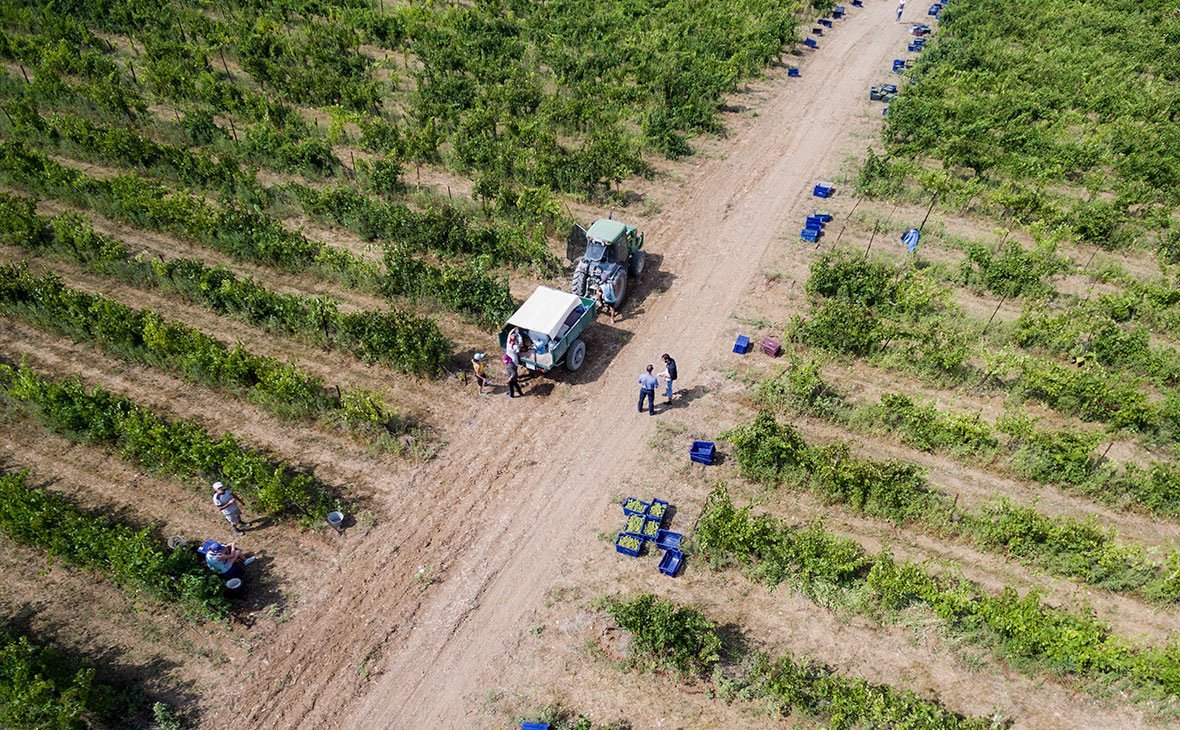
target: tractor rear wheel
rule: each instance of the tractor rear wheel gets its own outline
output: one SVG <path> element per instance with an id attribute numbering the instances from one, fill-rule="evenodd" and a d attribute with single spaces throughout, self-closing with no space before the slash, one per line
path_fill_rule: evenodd
<path id="1" fill-rule="evenodd" d="M 584 341 L 579 338 L 572 343 L 566 355 L 565 366 L 571 372 L 575 372 L 581 367 L 584 362 L 586 353 L 586 346 Z"/>
<path id="2" fill-rule="evenodd" d="M 583 270 L 575 270 L 571 282 L 571 293 L 572 293 L 578 296 L 586 296 L 586 281 L 587 273 Z"/>
<path id="3" fill-rule="evenodd" d="M 615 307 L 616 311 L 620 311 L 625 299 L 627 287 L 627 275 L 625 270 L 620 269 L 619 273 L 616 276 L 614 284 L 615 294 Z"/>
<path id="4" fill-rule="evenodd" d="M 629 262 L 628 272 L 631 277 L 636 278 L 642 276 L 645 266 L 645 251 L 637 251 L 633 253 Z"/>

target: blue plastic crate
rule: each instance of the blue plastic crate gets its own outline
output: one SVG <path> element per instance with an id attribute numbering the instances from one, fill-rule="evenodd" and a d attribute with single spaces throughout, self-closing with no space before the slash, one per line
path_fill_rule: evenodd
<path id="1" fill-rule="evenodd" d="M 814 27 L 810 30 L 812 34 L 818 36 L 822 36 L 824 28 L 822 27 Z"/>
<path id="2" fill-rule="evenodd" d="M 827 198 L 832 194 L 834 187 L 832 183 L 828 182 L 820 182 L 814 186 L 813 191 L 814 196 L 822 198 Z"/>
<path id="3" fill-rule="evenodd" d="M 649 504 L 635 498 L 627 497 L 622 503 L 622 507 L 625 514 L 630 515 L 638 515 L 645 516 L 649 507 Z M 627 507 L 630 502 L 638 503 L 639 507 Z"/>
<path id="4" fill-rule="evenodd" d="M 522 722 L 521 726 L 521 730 L 550 730 L 551 726 L 547 723 L 526 722 Z"/>
<path id="5" fill-rule="evenodd" d="M 833 9 L 832 14 L 833 18 L 837 19 L 841 19 L 845 13 L 845 8 L 842 6 L 837 6 Z"/>
<path id="6" fill-rule="evenodd" d="M 644 540 L 643 536 L 620 531 L 616 539 L 615 546 L 617 552 L 633 557 L 638 557 L 643 545 Z M 623 546 L 619 542 L 626 537 L 635 538 L 639 543 L 639 547 L 634 549 Z"/>
<path id="7" fill-rule="evenodd" d="M 682 565 L 683 557 L 683 553 L 680 550 L 672 549 L 665 551 L 657 569 L 666 575 L 674 577 Z"/>
<path id="8" fill-rule="evenodd" d="M 661 529 L 658 533 L 654 543 L 656 547 L 661 550 L 679 549 L 683 538 L 682 534 Z"/>
<path id="9" fill-rule="evenodd" d="M 735 353 L 744 355 L 749 349 L 750 344 L 748 336 L 743 335 L 739 335 L 736 339 L 733 351 Z"/>
<path id="10" fill-rule="evenodd" d="M 885 116 L 888 114 L 888 107 L 884 107 L 882 111 L 882 115 Z"/>
<path id="11" fill-rule="evenodd" d="M 832 28 L 832 21 L 827 19 L 821 19 L 816 21 L 821 25 L 828 28 Z"/>
<path id="12" fill-rule="evenodd" d="M 807 216 L 805 220 L 805 227 L 812 228 L 822 228 L 825 222 L 826 221 L 817 216 Z"/>
<path id="13" fill-rule="evenodd" d="M 715 446 L 713 442 L 701 441 L 694 441 L 690 451 L 690 458 L 692 461 L 709 465 L 713 463 L 715 455 Z"/>
<path id="14" fill-rule="evenodd" d="M 660 520 L 662 522 L 666 518 L 670 503 L 663 500 L 653 498 L 649 506 L 646 517 L 647 516 L 651 518 Z M 662 510 L 657 510 L 657 505 L 662 506 Z"/>
<path id="15" fill-rule="evenodd" d="M 814 49 L 818 48 L 818 44 L 814 39 L 809 37 L 804 40 L 804 45 Z"/>
<path id="16" fill-rule="evenodd" d="M 792 67 L 788 69 L 788 77 L 800 77 L 800 71 L 797 67 Z"/>
<path id="17" fill-rule="evenodd" d="M 821 232 L 814 229 L 805 228 L 801 230 L 800 235 L 801 240 L 813 243 L 817 242 Z"/>
<path id="18" fill-rule="evenodd" d="M 863 7 L 863 0 L 852 0 L 852 3 L 851 3 L 853 7 Z"/>
<path id="19" fill-rule="evenodd" d="M 818 218 L 824 223 L 830 222 L 833 216 L 831 211 L 826 209 L 817 209 L 814 213 L 814 217 Z"/>

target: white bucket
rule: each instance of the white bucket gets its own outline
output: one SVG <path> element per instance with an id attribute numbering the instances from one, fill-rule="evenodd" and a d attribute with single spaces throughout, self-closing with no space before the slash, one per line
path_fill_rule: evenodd
<path id="1" fill-rule="evenodd" d="M 187 541 L 183 537 L 179 536 L 172 536 L 167 539 L 167 546 L 172 549 L 185 546 L 187 545 Z"/>
<path id="2" fill-rule="evenodd" d="M 239 578 L 231 578 L 226 583 L 226 588 L 230 590 L 236 590 L 240 588 L 242 584 L 242 580 Z"/>
<path id="3" fill-rule="evenodd" d="M 343 522 L 344 514 L 338 511 L 332 511 L 326 517 L 328 523 L 335 528 L 339 528 Z"/>

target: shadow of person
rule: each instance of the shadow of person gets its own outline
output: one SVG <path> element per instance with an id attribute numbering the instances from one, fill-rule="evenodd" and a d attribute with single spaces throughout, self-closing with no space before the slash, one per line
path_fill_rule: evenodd
<path id="1" fill-rule="evenodd" d="M 661 407 L 668 410 L 685 407 L 708 393 L 708 389 L 702 385 L 696 385 L 690 388 L 677 391 L 674 386 L 674 398 L 670 403 L 663 399 L 663 390 L 657 390 L 657 407 Z"/>

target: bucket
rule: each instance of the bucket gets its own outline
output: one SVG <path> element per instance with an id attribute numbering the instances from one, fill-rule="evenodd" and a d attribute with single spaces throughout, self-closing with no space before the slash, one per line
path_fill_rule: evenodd
<path id="1" fill-rule="evenodd" d="M 172 536 L 167 539 L 167 546 L 172 549 L 188 545 L 186 541 L 183 537 L 179 536 Z"/>
<path id="2" fill-rule="evenodd" d="M 225 585 L 228 590 L 235 590 L 239 589 L 242 585 L 242 580 L 239 578 L 232 578 L 227 581 Z"/>
<path id="3" fill-rule="evenodd" d="M 338 511 L 332 511 L 326 517 L 328 523 L 334 528 L 338 529 L 341 527 L 344 517 L 343 513 Z"/>

